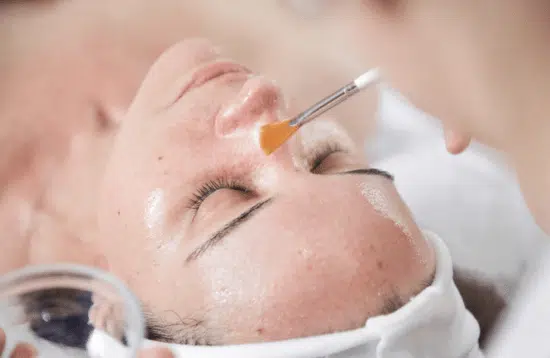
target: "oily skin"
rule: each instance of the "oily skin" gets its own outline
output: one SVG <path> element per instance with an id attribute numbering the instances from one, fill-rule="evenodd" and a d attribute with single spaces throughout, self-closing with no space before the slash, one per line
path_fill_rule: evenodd
<path id="1" fill-rule="evenodd" d="M 304 167 L 302 159 L 312 147 L 305 128 L 295 140 L 267 158 L 258 146 L 252 133 L 259 122 L 278 120 L 283 103 L 278 88 L 268 81 L 241 72 L 214 79 L 179 96 L 182 84 L 199 67 L 216 60 L 219 56 L 206 41 L 195 40 L 177 44 L 162 55 L 150 71 L 122 123 L 106 171 L 99 208 L 100 245 L 113 272 L 123 278 L 153 312 L 168 322 L 189 318 L 203 320 L 217 344 L 275 340 L 356 328 L 364 324 L 366 318 L 379 311 L 387 298 L 396 295 L 405 300 L 418 292 L 420 283 L 429 278 L 434 269 L 434 255 L 409 216 L 410 238 L 391 221 L 377 212 L 360 193 L 363 184 L 381 188 L 398 207 L 405 207 L 390 181 L 374 175 L 339 175 L 334 173 L 365 167 L 352 147 L 350 153 L 333 153 L 314 174 Z M 194 260 L 186 260 L 214 231 L 249 207 L 269 198 L 273 201 L 241 226 Z M 226 189 L 210 195 L 195 213 L 187 208 L 188 199 L 203 181 L 225 175 L 250 187 L 249 194 Z M 232 117 L 223 117 L 224 107 L 240 103 L 247 95 L 250 106 Z M 347 145 L 343 138 L 335 138 L 343 146 Z"/>

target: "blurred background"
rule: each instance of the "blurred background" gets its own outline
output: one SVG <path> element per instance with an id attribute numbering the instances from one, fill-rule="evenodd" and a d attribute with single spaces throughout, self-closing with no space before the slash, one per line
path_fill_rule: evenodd
<path id="1" fill-rule="evenodd" d="M 19 238 L 0 242 L 0 250 L 14 253 L 0 263 L 0 273 L 29 262 L 45 263 L 61 260 L 85 262 L 79 256 L 93 240 L 95 190 L 90 189 L 99 178 L 115 125 L 127 108 L 148 68 L 160 53 L 175 42 L 192 37 L 204 37 L 219 45 L 229 56 L 275 80 L 286 92 L 292 112 L 298 112 L 374 65 L 369 58 L 368 35 L 356 32 L 360 1 L 304 0 L 154 0 L 17 0 L 0 2 L 0 224 L 5 238 Z M 464 155 L 454 158 L 445 152 L 438 122 L 416 109 L 397 93 L 385 87 L 379 95 L 374 89 L 335 109 L 331 114 L 344 123 L 353 137 L 365 150 L 371 163 L 396 174 L 396 184 L 421 225 L 437 232 L 448 242 L 457 265 L 495 283 L 507 295 L 543 244 L 543 235 L 534 224 L 524 205 L 512 174 L 508 172 L 498 155 L 476 144 Z"/>

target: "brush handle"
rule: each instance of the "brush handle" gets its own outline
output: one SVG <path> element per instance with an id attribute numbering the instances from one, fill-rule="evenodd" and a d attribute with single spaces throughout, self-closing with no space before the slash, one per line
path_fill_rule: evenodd
<path id="1" fill-rule="evenodd" d="M 346 85 L 330 95 L 326 97 L 309 108 L 290 121 L 290 126 L 300 126 L 309 122 L 357 93 L 361 90 L 378 81 L 379 77 L 378 69 L 373 69 L 360 76 L 352 82 Z"/>
<path id="2" fill-rule="evenodd" d="M 308 109 L 300 114 L 288 123 L 292 126 L 302 125 L 316 118 L 330 109 L 339 104 L 351 96 L 359 91 L 359 88 L 352 82 L 325 98 L 318 102 Z"/>

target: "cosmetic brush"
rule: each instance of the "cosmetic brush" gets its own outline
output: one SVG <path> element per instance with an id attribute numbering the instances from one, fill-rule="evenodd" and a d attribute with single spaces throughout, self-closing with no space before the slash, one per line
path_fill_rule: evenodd
<path id="1" fill-rule="evenodd" d="M 293 118 L 278 122 L 264 125 L 260 129 L 260 134 L 259 136 L 261 149 L 268 155 L 272 153 L 291 137 L 299 128 L 357 93 L 373 84 L 377 83 L 380 77 L 379 70 L 375 68 L 368 71 L 330 95 L 323 99 Z"/>

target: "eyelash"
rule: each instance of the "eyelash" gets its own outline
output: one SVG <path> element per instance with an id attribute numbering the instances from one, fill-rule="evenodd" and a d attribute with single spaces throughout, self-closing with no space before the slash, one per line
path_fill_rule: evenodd
<path id="1" fill-rule="evenodd" d="M 342 152 L 347 152 L 344 148 L 336 142 L 326 142 L 316 147 L 306 158 L 307 164 L 308 169 L 312 172 L 316 170 L 331 154 Z"/>
<path id="2" fill-rule="evenodd" d="M 240 182 L 235 180 L 231 180 L 222 177 L 215 180 L 212 180 L 205 183 L 194 193 L 189 201 L 188 208 L 194 211 L 198 210 L 200 206 L 207 198 L 218 190 L 227 189 L 238 191 L 244 193 L 249 193 L 252 191 Z M 309 171 L 313 171 L 316 169 L 331 155 L 338 152 L 345 152 L 345 150 L 338 144 L 334 142 L 327 142 L 317 147 L 306 159 Z"/>
<path id="3" fill-rule="evenodd" d="M 190 200 L 188 207 L 192 210 L 196 211 L 208 196 L 219 190 L 226 189 L 234 190 L 245 193 L 250 193 L 250 190 L 246 186 L 239 182 L 234 180 L 229 180 L 226 178 L 217 178 L 219 179 L 212 180 L 205 183 L 195 192 Z"/>

